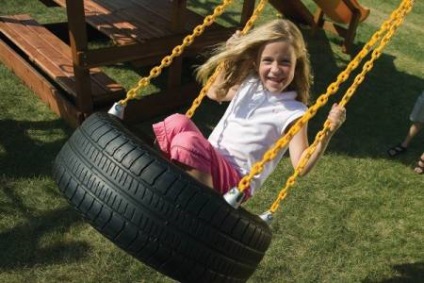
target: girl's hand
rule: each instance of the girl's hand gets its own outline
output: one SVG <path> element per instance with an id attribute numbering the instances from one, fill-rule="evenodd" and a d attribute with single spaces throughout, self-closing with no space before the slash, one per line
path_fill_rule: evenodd
<path id="1" fill-rule="evenodd" d="M 337 104 L 333 104 L 331 111 L 329 112 L 328 119 L 331 123 L 330 127 L 330 131 L 333 132 L 335 131 L 345 122 L 346 118 L 346 110 L 344 107 L 340 106 Z"/>
<path id="2" fill-rule="evenodd" d="M 240 30 L 237 30 L 226 42 L 226 47 L 227 49 L 232 47 L 234 45 L 234 41 L 238 40 L 241 36 L 242 35 Z"/>

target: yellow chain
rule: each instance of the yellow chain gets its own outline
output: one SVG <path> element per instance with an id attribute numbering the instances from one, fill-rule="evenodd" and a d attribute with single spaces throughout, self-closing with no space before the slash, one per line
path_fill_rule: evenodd
<path id="1" fill-rule="evenodd" d="M 191 118 L 194 114 L 195 111 L 199 106 L 206 95 L 208 91 L 216 79 L 221 70 L 222 70 L 224 63 L 221 63 L 216 69 L 215 71 L 205 84 L 201 90 L 198 96 L 193 102 L 191 107 L 187 110 L 186 115 L 187 117 Z M 255 9 L 253 13 L 249 19 L 246 23 L 242 31 L 241 30 L 241 34 L 245 34 L 253 27 L 254 23 L 260 15 L 264 9 L 268 1 L 269 0 L 261 0 L 260 2 Z"/>
<path id="2" fill-rule="evenodd" d="M 339 88 L 340 84 L 347 80 L 351 72 L 358 67 L 363 58 L 368 54 L 373 46 L 382 38 L 380 44 L 372 53 L 372 58 L 365 63 L 362 72 L 356 76 L 353 83 L 346 92 L 339 105 L 343 106 L 347 104 L 357 88 L 362 82 L 367 72 L 371 70 L 373 66 L 373 62 L 381 55 L 382 50 L 390 40 L 396 30 L 402 23 L 406 15 L 412 8 L 414 0 L 404 0 L 398 8 L 393 12 L 388 20 L 383 23 L 379 31 L 376 32 L 358 54 L 339 75 L 334 83 L 330 84 L 325 94 L 323 94 L 317 99 L 317 103 L 309 108 L 302 118 L 297 121 L 284 136 L 280 138 L 272 148 L 265 153 L 262 160 L 254 164 L 249 174 L 243 177 L 238 184 L 238 190 L 243 191 L 249 187 L 250 183 L 254 176 L 262 171 L 265 163 L 275 158 L 279 151 L 286 146 L 291 139 L 316 113 L 319 108 L 326 104 L 330 95 L 334 94 Z M 288 178 L 285 185 L 280 192 L 277 198 L 269 210 L 272 214 L 277 210 L 282 200 L 287 196 L 289 188 L 293 186 L 298 176 L 305 166 L 321 140 L 322 140 L 329 128 L 330 122 L 327 120 L 324 124 L 324 128 L 317 135 L 314 142 L 308 149 L 304 157 L 299 161 L 299 165 L 295 169 L 293 175 Z"/>
<path id="3" fill-rule="evenodd" d="M 174 47 L 171 54 L 166 56 L 161 60 L 161 64 L 152 68 L 149 73 L 149 76 L 141 78 L 135 87 L 131 88 L 126 94 L 126 98 L 118 102 L 121 105 L 125 105 L 129 102 L 127 101 L 137 98 L 137 93 L 143 88 L 149 85 L 151 80 L 152 79 L 157 77 L 161 74 L 163 69 L 171 64 L 175 58 L 181 55 L 185 48 L 191 45 L 196 37 L 200 36 L 204 31 L 206 27 L 212 25 L 216 19 L 218 17 L 222 14 L 227 7 L 231 4 L 233 0 L 223 0 L 222 4 L 216 7 L 215 8 L 212 14 L 205 17 L 202 24 L 199 25 L 194 28 L 191 34 L 187 35 L 183 40 L 181 44 Z"/>

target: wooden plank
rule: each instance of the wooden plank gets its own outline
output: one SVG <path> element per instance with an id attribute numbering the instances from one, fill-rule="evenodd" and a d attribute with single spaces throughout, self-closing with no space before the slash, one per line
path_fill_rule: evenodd
<path id="1" fill-rule="evenodd" d="M 43 55 L 45 51 L 45 46 L 40 38 L 39 32 L 37 29 L 33 31 L 29 28 L 32 25 L 37 24 L 27 16 L 20 15 L 18 16 L 14 16 L 2 17 L 0 23 L 0 28 L 2 32 L 18 46 L 22 51 L 28 55 L 30 61 L 35 63 L 42 68 L 45 69 L 48 75 L 53 78 L 58 74 L 65 75 L 72 69 L 69 60 L 64 61 L 57 58 L 58 56 L 56 51 L 54 48 L 49 54 L 49 58 Z M 64 83 L 63 86 L 67 91 L 74 95 L 72 92 L 72 88 L 68 88 L 68 84 Z M 64 78 L 63 82 L 67 82 L 67 78 Z M 55 62 L 49 59 L 58 60 L 54 63 Z"/>
<path id="2" fill-rule="evenodd" d="M 168 36 L 176 33 L 172 25 L 172 19 L 174 15 L 175 4 L 168 0 L 145 1 L 135 0 L 127 0 L 126 2 L 128 6 L 124 9 L 118 11 L 121 12 L 125 12 L 127 17 L 129 17 L 130 22 L 134 22 L 136 27 L 142 28 L 147 32 L 152 28 L 159 29 L 163 34 L 159 36 Z M 185 21 L 183 33 L 191 32 L 197 25 L 202 24 L 204 17 L 191 11 L 186 8 L 184 21 Z M 122 1 L 110 0 L 102 0 L 102 2 L 112 6 L 112 2 L 114 8 L 120 7 Z M 216 24 L 208 28 L 212 29 L 220 27 Z"/>
<path id="3" fill-rule="evenodd" d="M 42 41 L 47 44 L 44 50 L 43 54 L 49 56 L 48 54 L 54 49 L 54 56 L 49 58 L 56 63 L 60 63 L 66 75 L 66 86 L 70 89 L 75 92 L 75 85 L 76 81 L 73 66 L 70 47 L 63 42 L 42 26 L 32 25 L 34 26 L 29 26 L 29 29 L 40 36 Z M 90 69 L 91 89 L 91 93 L 95 102 L 99 101 L 122 98 L 123 89 L 120 85 L 107 76 L 97 68 Z M 30 40 L 30 44 L 34 42 Z M 59 79 L 59 83 L 63 80 Z"/>
<path id="4" fill-rule="evenodd" d="M 156 28 L 160 20 L 156 22 L 152 22 L 148 11 L 144 11 L 137 7 L 133 7 L 134 3 L 125 1 L 120 3 L 119 5 L 110 1 L 102 1 L 101 4 L 95 1 L 84 1 L 84 5 L 86 20 L 92 26 L 112 39 L 116 44 L 121 45 L 132 44 L 138 42 L 144 43 L 147 39 L 167 35 L 169 35 L 168 27 L 160 29 Z M 67 7 L 65 0 L 54 0 L 63 7 Z M 151 26 L 150 29 L 145 26 Z"/>
<path id="5" fill-rule="evenodd" d="M 161 0 L 155 1 L 153 5 L 145 1 L 135 1 L 127 0 L 124 5 L 120 2 L 112 0 L 103 0 L 101 4 L 110 9 L 115 10 L 112 14 L 118 21 L 123 22 L 127 21 L 130 26 L 134 29 L 133 31 L 137 38 L 146 39 L 156 37 L 163 37 L 172 34 L 171 27 L 172 6 L 170 2 Z"/>
<path id="6" fill-rule="evenodd" d="M 49 31 L 27 15 L 16 15 L 14 16 L 6 16 L 0 17 L 0 28 L 2 32 L 28 56 L 31 61 L 45 71 L 47 75 L 57 82 L 64 90 L 75 98 L 78 94 L 75 89 L 75 79 L 70 49 L 68 46 Z M 92 92 L 94 101 L 115 100 L 120 99 L 124 95 L 124 91 L 122 87 L 103 73 L 97 68 L 90 69 L 92 84 Z"/>

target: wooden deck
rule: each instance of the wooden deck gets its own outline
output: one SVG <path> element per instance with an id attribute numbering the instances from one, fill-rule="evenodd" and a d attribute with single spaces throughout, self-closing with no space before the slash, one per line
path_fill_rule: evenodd
<path id="1" fill-rule="evenodd" d="M 203 17 L 187 9 L 179 10 L 177 15 L 175 12 L 175 2 L 167 0 L 151 1 L 128 0 L 124 1 L 114 0 L 104 0 L 100 1 L 92 0 L 85 0 L 84 4 L 86 21 L 95 28 L 109 37 L 118 45 L 124 45 L 138 43 L 145 43 L 150 40 L 174 36 L 176 34 L 189 34 L 199 24 L 203 22 Z M 66 0 L 51 0 L 63 7 L 66 7 Z M 209 30 L 223 29 L 215 24 L 208 28 Z M 174 23 L 178 21 L 182 22 L 179 25 Z"/>

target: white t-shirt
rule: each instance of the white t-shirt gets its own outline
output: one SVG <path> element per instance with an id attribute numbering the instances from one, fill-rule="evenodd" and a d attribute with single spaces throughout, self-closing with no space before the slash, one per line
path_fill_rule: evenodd
<path id="1" fill-rule="evenodd" d="M 265 152 L 279 139 L 286 129 L 289 124 L 303 115 L 307 109 L 306 105 L 300 102 L 295 100 L 296 92 L 292 91 L 283 92 L 279 94 L 273 94 L 264 89 L 260 79 L 254 76 L 249 76 L 241 85 L 237 93 L 230 103 L 225 113 L 211 134 L 208 139 L 215 149 L 221 153 L 234 167 L 243 176 L 249 173 L 253 164 L 261 160 Z M 263 183 L 266 179 L 273 171 L 288 148 L 282 149 L 276 158 L 266 163 L 263 171 L 252 180 L 250 184 L 250 190 L 252 195 Z"/>

